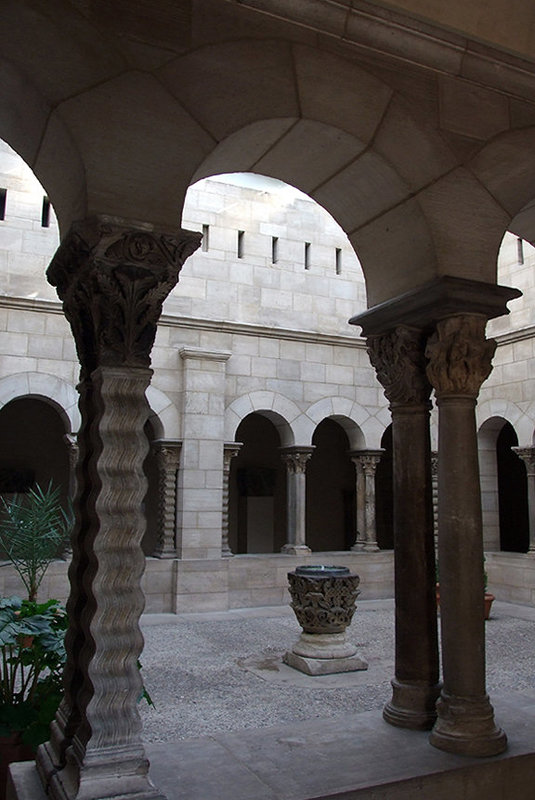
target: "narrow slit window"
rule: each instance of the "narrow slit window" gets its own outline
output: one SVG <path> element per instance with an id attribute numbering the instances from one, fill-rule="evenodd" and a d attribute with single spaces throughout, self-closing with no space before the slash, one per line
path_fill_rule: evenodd
<path id="1" fill-rule="evenodd" d="M 244 252 L 244 231 L 238 231 L 237 246 L 237 257 L 239 258 L 243 258 Z"/>
<path id="2" fill-rule="evenodd" d="M 5 218 L 6 205 L 7 193 L 7 188 L 0 188 L 0 220 L 4 220 Z"/>
<path id="3" fill-rule="evenodd" d="M 203 223 L 202 228 L 202 251 L 207 252 L 209 249 L 209 225 Z"/>
<path id="4" fill-rule="evenodd" d="M 311 246 L 309 242 L 305 242 L 304 247 L 304 268 L 307 270 L 311 269 L 310 268 L 310 250 Z"/>
<path id="5" fill-rule="evenodd" d="M 50 202 L 47 196 L 43 197 L 42 207 L 41 222 L 41 226 L 46 228 L 50 227 Z"/>
<path id="6" fill-rule="evenodd" d="M 342 271 L 342 253 L 341 248 L 336 248 L 335 253 L 335 270 L 337 275 L 340 275 Z"/>
<path id="7" fill-rule="evenodd" d="M 517 260 L 519 265 L 525 264 L 524 263 L 524 252 L 523 239 L 518 237 L 517 242 Z"/>
<path id="8" fill-rule="evenodd" d="M 271 260 L 273 264 L 277 263 L 278 259 L 278 247 L 279 241 L 278 237 L 272 237 L 272 245 Z"/>

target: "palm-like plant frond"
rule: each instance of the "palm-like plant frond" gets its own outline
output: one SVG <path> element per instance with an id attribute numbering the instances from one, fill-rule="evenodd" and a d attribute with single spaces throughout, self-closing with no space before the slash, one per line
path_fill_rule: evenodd
<path id="1" fill-rule="evenodd" d="M 60 499 L 60 489 L 50 483 L 45 490 L 37 485 L 24 495 L 15 495 L 10 499 L 0 498 L 0 546 L 19 574 L 26 588 L 30 600 L 35 600 L 40 583 L 51 560 L 60 555 L 66 545 L 72 526 L 72 515 L 63 510 Z"/>

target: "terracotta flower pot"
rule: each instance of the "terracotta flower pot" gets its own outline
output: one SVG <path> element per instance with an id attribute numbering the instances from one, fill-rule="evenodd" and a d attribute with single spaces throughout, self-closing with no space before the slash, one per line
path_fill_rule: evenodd
<path id="1" fill-rule="evenodd" d="M 484 599 L 484 616 L 485 620 L 489 619 L 491 607 L 494 600 L 495 600 L 495 596 L 489 592 L 485 592 Z M 437 609 L 440 605 L 440 586 L 437 582 L 436 587 L 436 595 Z"/>

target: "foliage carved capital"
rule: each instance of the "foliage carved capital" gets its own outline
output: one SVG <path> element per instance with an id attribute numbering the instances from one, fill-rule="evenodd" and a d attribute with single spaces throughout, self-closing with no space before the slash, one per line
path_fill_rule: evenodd
<path id="1" fill-rule="evenodd" d="M 74 336 L 83 374 L 89 374 L 99 366 L 118 366 L 149 367 L 150 355 L 163 302 L 176 283 L 183 263 L 199 246 L 201 237 L 198 233 L 182 230 L 174 234 L 142 228 L 134 229 L 109 217 L 95 217 L 74 224 L 56 252 L 47 272 L 48 281 L 55 286 Z"/>
<path id="2" fill-rule="evenodd" d="M 383 387 L 386 396 L 392 406 L 403 405 L 428 405 L 431 388 L 426 375 L 425 340 L 422 332 L 418 329 L 405 326 L 400 326 L 386 334 L 368 336 L 367 341 L 367 348 L 371 362 L 376 371 L 377 377 Z"/>
<path id="3" fill-rule="evenodd" d="M 476 398 L 482 383 L 492 371 L 492 359 L 497 345 L 495 340 L 486 340 L 485 335 L 486 321 L 484 317 L 472 315 L 460 315 L 441 320 L 437 323 L 435 333 L 429 338 L 425 354 L 428 359 L 427 374 L 438 398 L 449 395 L 458 395 Z"/>

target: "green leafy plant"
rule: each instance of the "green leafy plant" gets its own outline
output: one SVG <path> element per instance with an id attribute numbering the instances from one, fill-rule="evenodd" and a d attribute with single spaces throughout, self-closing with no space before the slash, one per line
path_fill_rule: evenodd
<path id="1" fill-rule="evenodd" d="M 27 493 L 13 496 L 10 500 L 0 496 L 0 546 L 20 576 L 28 593 L 29 601 L 36 601 L 38 588 L 51 561 L 59 556 L 66 547 L 73 524 L 72 510 L 66 512 L 62 507 L 59 487 L 53 487 L 51 482 L 46 489 L 42 489 L 38 484 Z"/>
<path id="2" fill-rule="evenodd" d="M 55 599 L 40 604 L 14 596 L 0 599 L 0 735 L 5 736 L 15 731 L 21 732 L 22 741 L 33 748 L 48 738 L 50 724 L 54 717 L 62 697 L 62 678 L 65 659 L 64 637 L 67 626 L 67 616 L 64 608 Z"/>

